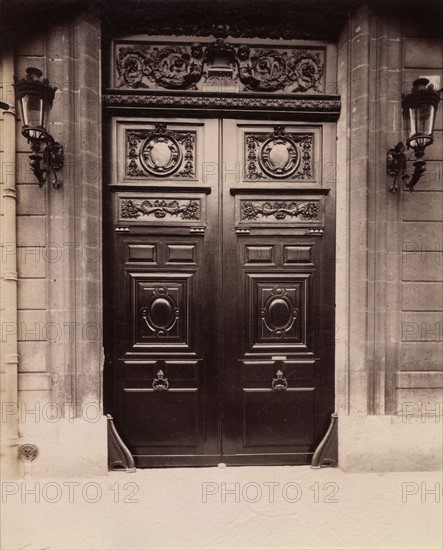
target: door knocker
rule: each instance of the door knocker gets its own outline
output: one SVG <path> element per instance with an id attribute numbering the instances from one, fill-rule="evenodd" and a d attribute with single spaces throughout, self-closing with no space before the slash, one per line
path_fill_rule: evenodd
<path id="1" fill-rule="evenodd" d="M 287 389 L 288 385 L 287 379 L 283 377 L 283 372 L 279 369 L 276 374 L 276 378 L 273 379 L 271 384 L 272 388 L 273 389 L 277 391 L 282 391 Z"/>
<path id="2" fill-rule="evenodd" d="M 162 370 L 159 370 L 157 374 L 157 378 L 153 379 L 152 386 L 155 391 L 165 391 L 169 389 L 169 383 L 168 379 L 164 377 L 164 374 Z"/>

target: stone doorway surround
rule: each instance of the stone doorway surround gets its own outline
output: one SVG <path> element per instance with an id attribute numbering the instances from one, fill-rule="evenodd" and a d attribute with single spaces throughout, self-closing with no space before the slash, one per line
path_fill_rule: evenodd
<path id="1" fill-rule="evenodd" d="M 338 40 L 338 86 L 342 107 L 338 122 L 337 187 L 337 286 L 336 396 L 339 419 L 339 466 L 348 471 L 436 469 L 440 466 L 440 423 L 407 423 L 398 415 L 400 308 L 400 242 L 399 229 L 401 203 L 388 195 L 384 163 L 386 149 L 398 141 L 401 134 L 400 106 L 402 45 L 400 23 L 388 18 L 379 17 L 360 7 L 345 25 Z M 101 249 L 102 180 L 100 51 L 100 18 L 91 12 L 70 23 L 62 23 L 47 32 L 44 40 L 39 37 L 17 50 L 15 73 L 22 74 L 31 57 L 40 57 L 47 76 L 60 89 L 52 114 L 51 134 L 65 146 L 64 189 L 60 194 L 46 188 L 45 215 L 18 219 L 19 237 L 39 230 L 45 243 L 61 243 L 65 252 L 60 261 L 47 264 L 47 311 L 40 324 L 53 323 L 63 327 L 82 327 L 59 341 L 48 342 L 38 368 L 33 368 L 22 347 L 18 368 L 18 405 L 31 408 L 39 403 L 57 403 L 68 414 L 56 422 L 28 420 L 20 424 L 20 443 L 37 443 L 40 457 L 31 463 L 19 463 L 14 475 L 61 476 L 74 472 L 78 475 L 106 475 L 106 418 L 92 413 L 94 405 L 101 411 L 103 389 L 102 378 L 104 360 L 101 340 L 87 335 L 85 327 L 102 327 L 102 284 L 101 261 L 92 261 L 88 254 Z M 20 135 L 17 150 L 17 183 L 25 183 L 32 175 L 19 172 L 27 163 L 26 144 Z M 426 383 L 431 389 L 440 383 L 435 377 Z M 4 452 L 17 453 L 17 442 Z M 26 320 L 26 312 L 19 311 L 19 323 Z"/>

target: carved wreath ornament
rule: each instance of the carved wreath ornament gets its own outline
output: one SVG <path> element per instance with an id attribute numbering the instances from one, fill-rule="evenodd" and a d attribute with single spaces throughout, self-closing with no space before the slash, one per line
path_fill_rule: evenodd
<path id="1" fill-rule="evenodd" d="M 196 61 L 195 50 L 192 54 L 185 48 L 177 47 L 153 48 L 151 51 L 149 46 L 133 46 L 120 48 L 116 61 L 117 69 L 123 85 L 135 88 L 148 88 L 142 79 L 145 77 L 162 87 L 170 89 L 188 89 L 200 80 L 203 68 L 201 62 Z"/>
<path id="2" fill-rule="evenodd" d="M 147 44 L 117 45 L 116 62 L 116 86 L 135 89 L 162 88 L 177 90 L 203 89 L 211 83 L 235 85 L 244 85 L 239 91 L 273 92 L 284 90 L 292 92 L 322 91 L 323 87 L 322 79 L 324 72 L 324 51 L 320 49 L 314 50 L 291 48 L 256 48 L 243 45 L 237 46 L 229 44 L 220 38 L 209 44 L 196 43 L 170 46 L 153 45 Z"/>

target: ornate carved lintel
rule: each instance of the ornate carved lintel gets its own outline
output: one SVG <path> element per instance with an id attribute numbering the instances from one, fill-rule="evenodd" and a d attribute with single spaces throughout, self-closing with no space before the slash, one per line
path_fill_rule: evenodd
<path id="1" fill-rule="evenodd" d="M 108 424 L 107 422 L 108 430 L 108 466 L 109 470 L 124 470 L 129 473 L 135 472 L 136 470 L 134 459 L 131 453 L 119 435 L 113 421 L 113 417 L 108 414 L 107 416 Z"/>
<path id="2" fill-rule="evenodd" d="M 225 114 L 229 113 L 258 112 L 281 112 L 293 119 L 299 118 L 317 120 L 337 120 L 340 114 L 341 104 L 339 96 L 306 96 L 302 98 L 288 97 L 262 97 L 234 94 L 212 95 L 208 95 L 156 94 L 143 95 L 139 94 L 128 94 L 112 93 L 103 95 L 103 102 L 105 106 L 118 107 L 166 108 L 172 110 L 181 111 L 185 109 L 221 111 Z"/>
<path id="3" fill-rule="evenodd" d="M 311 468 L 334 467 L 338 466 L 338 414 L 334 412 L 331 416 L 331 423 L 325 435 L 315 451 L 311 463 Z"/>

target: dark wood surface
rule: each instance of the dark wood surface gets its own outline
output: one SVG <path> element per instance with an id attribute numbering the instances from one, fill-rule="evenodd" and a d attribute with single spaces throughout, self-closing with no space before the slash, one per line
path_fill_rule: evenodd
<path id="1" fill-rule="evenodd" d="M 198 152 L 200 163 L 196 181 L 179 184 L 150 177 L 134 185 L 120 185 L 109 170 L 105 204 L 105 349 L 106 353 L 105 392 L 107 411 L 113 414 L 117 429 L 140 467 L 215 465 L 221 462 L 234 465 L 259 464 L 307 464 L 328 426 L 334 407 L 334 319 L 335 259 L 334 192 L 324 185 L 321 169 L 310 184 L 280 180 L 248 181 L 239 166 L 244 164 L 240 121 L 200 119 L 204 142 Z M 138 215 L 126 220 L 121 217 L 122 188 L 133 201 L 161 199 L 168 207 L 183 191 L 200 199 L 200 220 L 187 224 L 177 215 Z M 242 199 L 260 206 L 274 197 L 280 206 L 317 199 L 318 216 L 311 223 L 296 216 L 282 218 L 283 214 L 259 216 L 249 224 L 241 215 Z M 161 392 L 153 387 L 154 379 L 167 379 L 169 387 Z M 273 131 L 269 122 L 254 122 L 257 131 Z M 277 389 L 281 379 L 288 386 L 280 391 L 272 387 L 274 379 Z M 122 144 L 110 141 L 109 148 L 121 150 Z M 196 234 L 196 226 L 206 229 Z M 119 157 L 115 150 L 110 157 Z"/>

